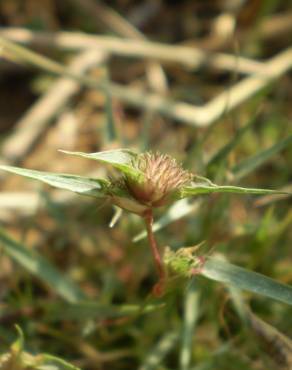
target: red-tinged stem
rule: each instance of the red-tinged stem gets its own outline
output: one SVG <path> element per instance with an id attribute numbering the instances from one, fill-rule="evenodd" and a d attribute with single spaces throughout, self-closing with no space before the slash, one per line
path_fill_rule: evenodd
<path id="1" fill-rule="evenodd" d="M 164 281 L 165 277 L 165 272 L 162 261 L 159 251 L 157 243 L 154 236 L 152 227 L 153 223 L 153 215 L 152 210 L 149 210 L 144 217 L 145 221 L 148 238 L 149 243 L 151 248 L 151 250 L 159 277 L 160 282 Z"/>

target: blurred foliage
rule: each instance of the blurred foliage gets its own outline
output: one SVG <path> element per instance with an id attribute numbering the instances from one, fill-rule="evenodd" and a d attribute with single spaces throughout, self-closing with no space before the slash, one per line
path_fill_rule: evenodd
<path id="1" fill-rule="evenodd" d="M 289 368 L 289 339 L 292 335 L 292 307 L 255 294 L 230 292 L 230 288 L 202 277 L 182 282 L 173 278 L 169 293 L 158 299 L 150 294 L 156 278 L 150 253 L 145 238 L 133 243 L 133 238 L 144 230 L 142 221 L 135 215 L 124 213 L 113 228 L 108 227 L 114 213 L 110 205 L 99 200 L 67 194 L 13 175 L 5 177 L 1 175 L 0 219 L 2 228 L 12 244 L 26 248 L 25 256 L 35 255 L 49 268 L 37 270 L 35 265 L 21 264 L 6 253 L 2 236 L 0 250 L 0 348 L 2 365 L 9 357 L 16 339 L 15 324 L 19 325 L 24 335 L 24 354 L 30 362 L 47 352 L 51 358 L 41 369 L 71 369 L 66 361 L 81 369 L 169 369 L 216 370 L 241 369 L 248 370 Z M 208 128 L 193 127 L 151 112 L 130 108 L 94 89 L 81 89 L 55 116 L 31 148 L 18 162 L 18 166 L 45 171 L 104 177 L 106 171 L 94 161 L 62 155 L 57 149 L 91 152 L 123 147 L 139 150 L 158 150 L 174 156 L 188 169 L 217 183 L 256 188 L 291 189 L 292 173 L 291 118 L 291 74 L 286 74 L 233 111 L 224 115 Z M 211 52 L 223 52 L 263 61 L 288 47 L 291 42 L 291 28 L 287 19 L 292 12 L 291 1 L 268 0 L 228 1 L 144 1 L 120 0 L 103 2 L 92 0 L 1 0 L 0 5 L 0 19 L 2 27 L 21 27 L 37 31 L 76 31 L 120 36 L 114 15 L 121 15 L 151 40 L 195 46 Z M 167 245 L 174 249 L 206 241 L 199 251 L 207 256 L 218 252 L 233 264 L 261 273 L 286 284 L 292 284 L 291 264 L 292 220 L 291 199 L 279 196 L 231 196 L 227 194 L 216 194 L 196 200 L 181 201 L 170 208 L 157 209 L 156 220 L 162 223 L 156 237 L 162 247 Z M 3 147 L 15 131 L 20 120 L 55 81 L 48 73 L 12 62 L 11 54 L 0 60 L 0 134 Z M 202 104 L 244 78 L 236 69 L 228 72 L 206 67 L 191 71 L 173 63 L 164 63 L 163 68 L 168 84 L 167 95 L 176 100 Z M 113 56 L 105 65 L 91 69 L 89 76 L 135 86 L 147 85 L 145 77 L 148 63 L 142 59 Z M 262 345 L 257 326 L 247 324 L 242 310 L 245 304 L 259 317 L 284 335 L 284 339 L 273 332 L 269 345 Z M 36 50 L 65 65 L 74 56 L 71 52 L 45 47 Z M 284 353 L 279 362 L 273 343 Z M 69 304 L 76 298 L 85 300 L 75 305 Z M 44 283 L 44 276 L 52 278 L 48 284 Z M 266 326 L 257 323 L 265 335 Z M 40 365 L 28 364 L 33 369 Z"/>

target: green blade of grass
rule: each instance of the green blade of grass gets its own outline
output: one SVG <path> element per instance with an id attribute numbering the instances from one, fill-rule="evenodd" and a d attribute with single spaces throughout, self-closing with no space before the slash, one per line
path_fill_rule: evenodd
<path id="1" fill-rule="evenodd" d="M 238 266 L 224 262 L 216 258 L 209 258 L 204 265 L 202 269 L 202 275 L 212 280 L 218 281 L 226 284 L 230 284 L 238 288 L 262 295 L 288 304 L 292 305 L 292 287 L 288 285 L 279 282 L 273 279 L 256 272 L 250 271 Z"/>
<path id="2" fill-rule="evenodd" d="M 29 249 L 21 243 L 16 241 L 9 236 L 2 230 L 0 228 L 0 242 L 4 252 L 6 254 L 10 257 L 17 263 L 46 284 L 50 286 L 50 288 L 67 302 L 74 303 L 86 298 L 86 297 L 82 290 L 66 277 L 61 274 L 49 261 L 35 251 Z"/>
<path id="3" fill-rule="evenodd" d="M 280 367 L 288 369 L 292 369 L 292 340 L 287 336 L 281 332 L 276 328 L 263 320 L 255 314 L 249 310 L 247 311 L 248 323 L 250 328 L 253 332 L 259 341 L 263 346 L 269 342 L 269 348 L 266 352 L 271 358 L 276 366 L 276 367 L 280 366 Z M 281 360 L 281 366 L 280 365 L 279 357 Z"/>
<path id="4" fill-rule="evenodd" d="M 213 171 L 214 168 L 218 166 L 221 162 L 225 160 L 226 158 L 230 153 L 237 145 L 240 141 L 244 134 L 250 130 L 256 121 L 258 117 L 255 113 L 250 120 L 245 126 L 238 130 L 232 139 L 225 145 L 216 152 L 214 156 L 210 158 L 206 166 L 206 169 L 208 173 Z"/>
<path id="5" fill-rule="evenodd" d="M 250 157 L 242 161 L 232 168 L 232 172 L 237 180 L 240 179 L 250 173 L 263 164 L 272 157 L 292 143 L 292 135 L 291 135 L 277 143 L 269 148 L 265 149 Z"/>
<path id="6" fill-rule="evenodd" d="M 105 105 L 106 121 L 104 125 L 104 134 L 105 142 L 107 143 L 111 143 L 117 141 L 118 141 L 118 135 L 116 127 L 115 116 L 113 104 L 113 100 L 111 96 L 108 92 L 105 92 Z M 104 76 L 105 84 L 109 84 L 109 77 L 108 68 L 104 66 Z"/>
<path id="7" fill-rule="evenodd" d="M 290 368 L 292 364 L 292 359 L 291 355 L 292 351 L 292 340 L 273 326 L 267 323 L 251 311 L 251 309 L 246 305 L 242 296 L 242 292 L 238 289 L 232 285 L 228 285 L 228 288 L 234 307 L 242 321 L 257 337 L 258 340 L 263 344 L 263 348 L 266 343 L 269 343 L 269 350 L 267 353 L 271 358 L 277 364 L 280 356 L 282 360 L 281 363 L 286 365 L 287 368 Z"/>
<path id="8" fill-rule="evenodd" d="M 191 362 L 192 346 L 192 341 L 194 333 L 194 329 L 199 316 L 199 295 L 198 288 L 196 283 L 196 279 L 192 279 L 188 288 L 185 299 L 184 308 L 184 319 L 182 336 L 180 354 L 180 370 L 189 370 Z"/>
<path id="9" fill-rule="evenodd" d="M 149 303 L 141 305 L 129 304 L 120 305 L 106 304 L 102 304 L 97 301 L 82 300 L 84 301 L 72 304 L 63 303 L 53 304 L 46 302 L 42 305 L 42 309 L 46 311 L 48 316 L 47 320 L 51 321 L 68 320 L 81 321 L 93 319 L 111 319 L 129 316 L 141 315 L 155 311 L 163 307 L 163 303 L 159 302 Z"/>
<path id="10" fill-rule="evenodd" d="M 179 338 L 179 336 L 177 332 L 172 331 L 167 333 L 159 340 L 157 344 L 148 355 L 145 359 L 143 363 L 139 368 L 139 370 L 148 370 L 157 369 L 168 352 L 172 351 L 171 350 L 176 344 Z"/>
<path id="11" fill-rule="evenodd" d="M 100 198 L 106 196 L 106 189 L 109 181 L 102 179 L 96 179 L 73 175 L 65 174 L 52 173 L 21 168 L 10 166 L 0 166 L 0 169 L 29 178 L 38 180 L 48 184 L 55 187 L 72 191 L 77 193 Z"/>

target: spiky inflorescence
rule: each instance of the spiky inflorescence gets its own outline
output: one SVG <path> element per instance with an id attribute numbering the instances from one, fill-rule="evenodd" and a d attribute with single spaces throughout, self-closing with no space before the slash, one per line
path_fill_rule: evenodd
<path id="1" fill-rule="evenodd" d="M 133 166 L 143 173 L 143 181 L 135 182 L 126 178 L 126 181 L 128 188 L 134 197 L 141 203 L 151 206 L 159 206 L 164 205 L 174 192 L 179 191 L 181 187 L 191 182 L 193 175 L 187 171 L 186 171 L 178 164 L 174 158 L 164 154 L 147 152 L 139 155 L 133 162 Z"/>

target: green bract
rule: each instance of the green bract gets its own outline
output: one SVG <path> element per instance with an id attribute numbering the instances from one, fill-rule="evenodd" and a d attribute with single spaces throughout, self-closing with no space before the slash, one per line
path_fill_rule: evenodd
<path id="1" fill-rule="evenodd" d="M 172 157 L 162 154 L 150 152 L 139 154 L 127 149 L 112 150 L 94 153 L 73 152 L 61 151 L 66 154 L 92 159 L 101 163 L 111 165 L 121 175 L 113 180 L 87 177 L 68 174 L 59 174 L 32 170 L 9 166 L 0 166 L 3 170 L 27 177 L 39 180 L 55 187 L 68 190 L 84 195 L 100 198 L 106 198 L 116 205 L 131 212 L 142 215 L 150 209 L 168 204 L 176 200 L 202 194 L 217 193 L 262 194 L 278 194 L 283 192 L 266 189 L 261 189 L 247 188 L 232 186 L 220 186 L 213 183 L 208 179 L 192 174 L 181 167 Z"/>

